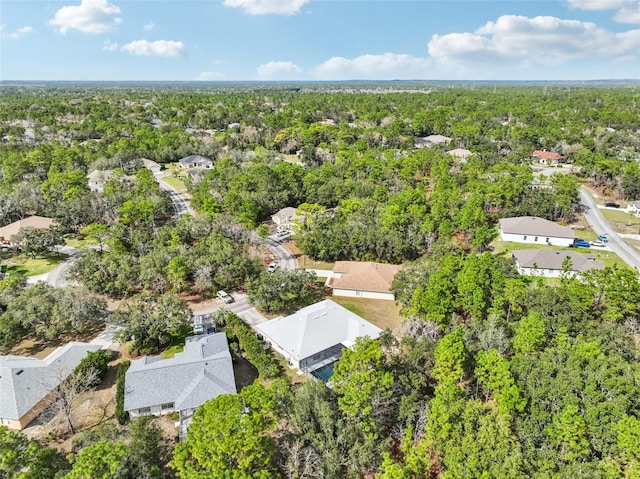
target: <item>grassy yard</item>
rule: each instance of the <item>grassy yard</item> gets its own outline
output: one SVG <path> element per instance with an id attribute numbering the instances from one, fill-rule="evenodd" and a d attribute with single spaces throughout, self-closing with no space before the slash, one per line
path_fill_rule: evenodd
<path id="1" fill-rule="evenodd" d="M 2 254 L 3 273 L 12 274 L 23 274 L 27 276 L 34 276 L 46 273 L 53 269 L 68 256 L 59 253 L 49 252 L 34 258 L 24 255 L 11 256 L 10 254 Z"/>
<path id="2" fill-rule="evenodd" d="M 187 337 L 193 336 L 193 328 L 190 326 L 184 326 L 178 334 L 171 336 L 171 344 L 166 350 L 162 352 L 162 358 L 165 359 L 172 358 L 177 353 L 184 351 L 185 342 Z"/>
<path id="3" fill-rule="evenodd" d="M 628 268 L 627 264 L 617 256 L 614 252 L 600 249 L 596 247 L 588 248 L 574 248 L 553 246 L 549 246 L 542 244 L 530 244 L 511 242 L 505 242 L 498 239 L 491 243 L 495 255 L 508 255 L 512 250 L 527 249 L 549 249 L 563 251 L 572 251 L 580 253 L 592 255 L 598 260 L 602 261 L 606 267 L 615 265 L 619 268 Z M 580 237 L 588 240 L 592 238 L 584 232 L 580 232 Z"/>
<path id="4" fill-rule="evenodd" d="M 400 314 L 400 306 L 392 301 L 331 296 L 326 299 L 330 299 L 382 329 L 390 329 L 396 337 L 401 337 L 401 327 L 404 319 Z"/>
<path id="5" fill-rule="evenodd" d="M 617 232 L 627 234 L 640 234 L 640 218 L 636 217 L 631 214 L 621 211 L 602 209 L 600 211 L 607 220 Z"/>
<path id="6" fill-rule="evenodd" d="M 296 245 L 294 241 L 289 241 L 282 244 L 291 252 L 298 262 L 299 266 L 303 268 L 315 269 L 328 270 L 332 270 L 334 266 L 334 262 L 328 262 L 316 261 L 304 254 Z"/>
<path id="7" fill-rule="evenodd" d="M 175 177 L 171 176 L 165 176 L 162 180 L 177 190 L 181 192 L 185 191 L 187 190 L 186 186 L 183 181 Z"/>

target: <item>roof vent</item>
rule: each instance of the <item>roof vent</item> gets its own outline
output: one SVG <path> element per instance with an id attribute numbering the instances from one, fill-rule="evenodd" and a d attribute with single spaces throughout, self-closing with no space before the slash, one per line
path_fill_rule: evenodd
<path id="1" fill-rule="evenodd" d="M 18 371 L 17 370 L 16 375 L 19 375 L 23 373 L 25 371 L 22 369 Z"/>

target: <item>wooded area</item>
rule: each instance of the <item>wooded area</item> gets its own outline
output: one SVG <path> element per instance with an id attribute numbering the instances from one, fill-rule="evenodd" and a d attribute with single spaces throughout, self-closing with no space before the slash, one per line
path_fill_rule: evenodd
<path id="1" fill-rule="evenodd" d="M 214 296 L 217 290 L 247 290 L 251 301 L 269 313 L 290 312 L 323 297 L 313 274 L 299 270 L 266 272 L 255 251 L 260 248 L 260 230 L 280 208 L 294 207 L 302 218 L 294 233 L 295 243 L 308 257 L 321 261 L 356 260 L 404 264 L 392 287 L 405 318 L 402 338 L 386 333 L 378 340 L 359 340 L 335 366 L 332 389 L 317 381 L 293 386 L 258 348 L 260 379 L 236 395 L 220 395 L 197 410 L 185 442 L 172 451 L 161 450 L 158 428 L 146 418 L 80 433 L 69 458 L 0 427 L 0 478 L 154 478 L 158 477 L 309 478 L 640 478 L 640 278 L 632 269 L 610 267 L 551 282 L 519 276 L 510 256 L 492 251 L 499 218 L 530 215 L 570 224 L 581 214 L 577 188 L 585 182 L 620 200 L 640 200 L 640 91 L 637 86 L 556 84 L 483 86 L 425 85 L 431 92 L 361 92 L 356 89 L 250 87 L 223 90 L 200 88 L 1 87 L 0 96 L 0 226 L 36 213 L 54 219 L 59 237 L 91 242 L 95 246 L 74 263 L 70 275 L 83 288 L 26 287 L 21 277 L 11 276 L 0 281 L 0 346 L 7 350 L 27 336 L 54 340 L 67 331 L 106 321 L 124 326 L 122 338 L 134 337 L 135 352 L 155 352 L 190 314 L 180 295 Z M 212 168 L 184 177 L 197 215 L 174 218 L 171 201 L 142 163 L 143 158 L 167 165 L 194 153 L 212 159 Z M 551 175 L 542 187 L 535 182 L 530 158 L 534 149 L 557 151 L 574 167 L 571 174 Z M 113 170 L 101 191 L 91 191 L 85 175 L 94 170 Z M 435 134 L 452 138 L 447 144 L 417 148 L 415 139 Z M 220 321 L 240 340 L 246 340 L 236 317 Z M 103 298 L 123 300 L 117 311 L 106 318 Z M 465 161 L 446 152 L 454 148 L 470 149 L 473 154 Z"/>

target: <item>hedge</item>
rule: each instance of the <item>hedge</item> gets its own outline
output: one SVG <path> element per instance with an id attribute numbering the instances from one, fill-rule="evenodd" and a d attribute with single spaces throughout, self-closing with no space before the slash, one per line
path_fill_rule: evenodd
<path id="1" fill-rule="evenodd" d="M 124 361 L 119 364 L 116 375 L 116 404 L 115 415 L 119 423 L 122 425 L 126 424 L 129 420 L 129 415 L 124 409 L 125 376 L 126 373 L 130 365 L 130 361 Z"/>

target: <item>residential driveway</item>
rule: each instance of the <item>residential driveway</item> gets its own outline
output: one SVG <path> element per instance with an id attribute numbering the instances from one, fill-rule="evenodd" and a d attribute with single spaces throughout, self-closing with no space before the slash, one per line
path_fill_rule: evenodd
<path id="1" fill-rule="evenodd" d="M 90 344 L 95 344 L 99 345 L 103 349 L 112 349 L 117 350 L 119 347 L 119 343 L 116 337 L 119 332 L 122 328 L 118 326 L 107 326 L 104 331 L 99 334 L 94 339 L 90 341 Z"/>
<path id="2" fill-rule="evenodd" d="M 169 184 L 165 182 L 162 178 L 156 176 L 156 178 L 161 189 L 169 193 L 172 202 L 174 207 L 175 213 L 176 218 L 185 214 L 193 215 L 194 213 L 190 205 L 189 199 L 182 193 Z"/>
<path id="3" fill-rule="evenodd" d="M 580 197 L 582 204 L 586 207 L 584 215 L 587 221 L 597 234 L 607 234 L 609 239 L 607 246 L 633 269 L 640 272 L 640 254 L 634 248 L 627 244 L 611 226 L 601 213 L 597 205 L 590 195 L 584 189 L 580 189 Z"/>
<path id="4" fill-rule="evenodd" d="M 221 302 L 213 306 L 199 307 L 196 305 L 192 306 L 193 315 L 206 315 L 211 314 L 222 308 L 228 309 L 233 312 L 245 321 L 249 326 L 254 326 L 268 320 L 258 312 L 250 303 L 246 294 L 240 293 L 231 293 L 235 301 L 229 304 Z"/>
<path id="5" fill-rule="evenodd" d="M 275 257 L 278 263 L 280 268 L 285 269 L 293 270 L 298 268 L 298 263 L 293 254 L 283 245 L 279 242 L 271 238 L 264 239 L 265 246 L 270 250 Z"/>

